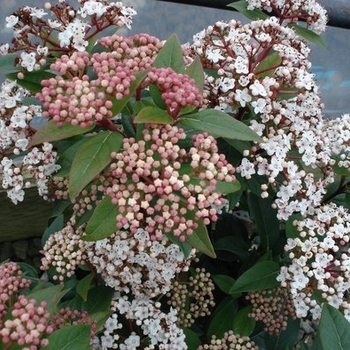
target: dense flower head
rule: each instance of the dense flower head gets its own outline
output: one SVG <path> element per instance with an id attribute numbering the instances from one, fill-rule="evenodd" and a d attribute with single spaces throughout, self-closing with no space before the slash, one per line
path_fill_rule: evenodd
<path id="1" fill-rule="evenodd" d="M 172 307 L 177 310 L 178 316 L 178 325 L 185 328 L 191 328 L 198 318 L 210 316 L 212 309 L 215 305 L 214 292 L 215 286 L 211 278 L 211 274 L 204 269 L 206 268 L 190 268 L 189 272 L 186 275 L 182 274 L 177 277 L 175 281 L 173 281 L 171 290 L 167 294 L 168 299 L 167 303 Z"/>
<path id="2" fill-rule="evenodd" d="M 319 320 L 321 313 L 322 301 L 315 297 L 316 292 L 320 293 L 322 300 L 343 311 L 346 318 L 350 320 L 350 305 L 346 296 L 350 288 L 349 251 L 350 229 L 348 224 L 350 217 L 348 210 L 335 204 L 323 204 L 313 215 L 294 221 L 295 228 L 298 233 L 296 237 L 288 238 L 285 249 L 291 261 L 290 265 L 282 267 L 278 278 L 282 286 L 289 288 L 296 312 L 298 317 L 305 317 L 311 313 L 313 320 Z"/>
<path id="3" fill-rule="evenodd" d="M 14 294 L 15 295 L 23 289 L 27 288 L 31 285 L 31 281 L 22 276 L 22 272 L 20 267 L 17 263 L 13 262 L 8 262 L 0 265 L 0 325 L 1 328 L 3 316 L 6 314 L 6 304 Z"/>
<path id="4" fill-rule="evenodd" d="M 180 74 L 176 72 L 171 68 L 158 68 L 154 67 L 149 72 L 143 84 L 143 85 L 154 84 L 160 91 L 168 112 L 171 116 L 176 117 L 182 108 L 190 106 L 199 107 L 202 100 L 202 95 L 196 85 L 194 79 L 190 78 L 187 74 Z"/>
<path id="5" fill-rule="evenodd" d="M 252 304 L 252 308 L 248 316 L 258 321 L 263 322 L 265 331 L 272 335 L 274 334 L 278 335 L 282 332 L 286 330 L 288 320 L 291 318 L 295 319 L 296 317 L 294 306 L 289 293 L 289 290 L 281 287 L 278 288 L 251 292 L 246 295 L 246 299 Z"/>
<path id="6" fill-rule="evenodd" d="M 11 317 L 5 320 L 0 331 L 0 337 L 3 344 L 9 344 L 13 343 L 35 350 L 48 345 L 48 341 L 44 336 L 53 332 L 53 328 L 47 325 L 50 314 L 46 308 L 46 302 L 44 301 L 38 305 L 34 299 L 28 299 L 23 295 L 19 295 L 17 301 L 13 304 L 13 308 L 11 312 Z"/>
<path id="7" fill-rule="evenodd" d="M 223 338 L 219 339 L 214 335 L 213 335 L 211 340 L 209 344 L 202 345 L 198 347 L 198 350 L 226 350 L 230 349 L 239 350 L 258 349 L 258 346 L 247 336 L 242 336 L 238 334 L 233 334 L 235 333 L 231 330 L 224 333 Z"/>
<path id="8" fill-rule="evenodd" d="M 193 137 L 194 146 L 187 152 L 186 148 L 181 148 L 178 143 L 186 138 L 184 131 L 174 126 L 167 125 L 162 127 L 154 125 L 143 130 L 143 139 L 137 141 L 132 138 L 124 138 L 121 152 L 113 152 L 110 169 L 113 181 L 105 190 L 106 194 L 110 196 L 113 204 L 118 206 L 119 213 L 116 218 L 117 229 L 128 229 L 134 234 L 140 226 L 150 233 L 151 239 L 161 239 L 165 233 L 171 233 L 183 240 L 197 228 L 200 221 L 208 225 L 211 220 L 216 221 L 218 212 L 224 206 L 225 202 L 220 192 L 216 191 L 217 181 L 235 182 L 234 169 L 226 160 L 224 155 L 219 154 L 215 139 L 207 134 L 200 134 Z"/>
<path id="9" fill-rule="evenodd" d="M 74 228 L 75 220 L 73 217 L 63 229 L 50 235 L 45 244 L 42 251 L 43 256 L 41 260 L 41 270 L 48 270 L 52 267 L 55 272 L 52 279 L 62 282 L 67 278 L 73 276 L 79 264 L 83 265 L 86 262 L 87 258 L 85 243 L 81 238 L 83 231 L 83 227 Z"/>
<path id="10" fill-rule="evenodd" d="M 174 244 L 167 240 L 160 241 L 151 241 L 149 233 L 139 228 L 135 234 L 119 231 L 107 238 L 94 242 L 88 242 L 86 247 L 88 258 L 98 273 L 100 273 L 106 285 L 110 286 L 119 292 L 131 293 L 136 297 L 144 296 L 153 297 L 164 294 L 171 288 L 173 280 L 176 274 L 187 270 L 190 263 L 190 257 L 186 259 L 183 254 L 178 245 Z"/>

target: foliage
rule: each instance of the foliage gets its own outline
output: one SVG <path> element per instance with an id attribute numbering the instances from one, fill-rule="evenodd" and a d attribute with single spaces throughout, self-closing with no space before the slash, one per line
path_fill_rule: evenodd
<path id="1" fill-rule="evenodd" d="M 174 34 L 165 43 L 145 33 L 128 37 L 116 34 L 106 36 L 104 29 L 131 25 L 134 9 L 102 0 L 81 0 L 79 10 L 65 2 L 46 6 L 45 10 L 26 6 L 7 18 L 7 26 L 14 29 L 13 43 L 0 46 L 3 67 L 8 74 L 0 93 L 0 155 L 3 187 L 14 204 L 24 200 L 28 175 L 35 181 L 40 195 L 55 203 L 54 213 L 42 237 L 43 246 L 40 272 L 27 265 L 4 261 L 0 267 L 0 348 L 149 349 L 215 349 L 219 348 L 312 349 L 348 348 L 350 268 L 349 259 L 349 167 L 350 115 L 330 121 L 322 118 L 322 105 L 308 59 L 309 50 L 306 40 L 325 45 L 319 34 L 326 28 L 325 10 L 314 1 L 239 1 L 230 5 L 253 21 L 244 25 L 236 21 L 218 22 L 194 36 L 193 44 L 182 45 Z M 301 19 L 307 23 L 305 27 L 298 24 Z"/>

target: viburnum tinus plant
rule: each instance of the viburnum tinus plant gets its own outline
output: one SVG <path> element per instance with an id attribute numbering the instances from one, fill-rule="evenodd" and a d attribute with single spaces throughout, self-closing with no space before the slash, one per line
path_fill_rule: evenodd
<path id="1" fill-rule="evenodd" d="M 350 315 L 349 290 L 350 286 L 349 167 L 350 115 L 328 121 L 323 117 L 321 100 L 308 57 L 310 50 L 307 39 L 324 45 L 320 35 L 325 29 L 327 20 L 325 10 L 313 0 L 238 1 L 230 5 L 253 20 L 246 25 L 234 20 L 215 23 L 194 36 L 192 42 L 181 45 L 175 34 L 165 41 L 144 33 L 127 37 L 118 33 L 118 27 L 130 27 L 135 11 L 119 2 L 100 0 L 79 0 L 77 9 L 69 1 L 59 0 L 57 4 L 46 3 L 43 9 L 25 6 L 6 18 L 6 26 L 14 30 L 12 43 L 0 45 L 2 70 L 8 72 L 0 93 L 0 153 L 2 186 L 14 204 L 25 200 L 25 189 L 34 183 L 43 198 L 55 203 L 54 213 L 42 238 L 43 245 L 40 271 L 22 263 L 5 261 L 0 266 L 0 349 L 7 349 L 315 349 L 344 349 L 349 347 Z"/>

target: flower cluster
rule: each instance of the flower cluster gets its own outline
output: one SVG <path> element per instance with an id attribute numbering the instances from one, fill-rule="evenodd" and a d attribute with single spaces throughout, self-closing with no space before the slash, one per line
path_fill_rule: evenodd
<path id="1" fill-rule="evenodd" d="M 167 303 L 172 307 L 176 309 L 178 314 L 178 325 L 185 328 L 190 328 L 196 321 L 196 319 L 210 315 L 212 309 L 215 305 L 215 301 L 213 293 L 215 289 L 215 286 L 209 273 L 203 268 L 197 268 L 195 269 L 190 269 L 190 276 L 185 279 L 183 275 L 179 275 L 177 279 L 173 281 L 172 288 L 167 294 L 168 299 Z"/>
<path id="2" fill-rule="evenodd" d="M 245 336 L 241 336 L 232 332 L 234 331 L 229 331 L 224 334 L 223 338 L 219 339 L 214 335 L 213 335 L 211 340 L 209 344 L 202 345 L 198 347 L 198 350 L 225 350 L 227 349 L 238 350 L 259 349 L 255 344 L 249 337 Z"/>
<path id="3" fill-rule="evenodd" d="M 16 344 L 35 350 L 48 345 L 48 340 L 42 337 L 53 332 L 53 328 L 47 325 L 50 314 L 46 308 L 46 302 L 44 301 L 40 303 L 40 305 L 36 306 L 36 301 L 33 299 L 28 300 L 24 295 L 19 295 L 17 300 L 13 305 L 11 313 L 12 318 L 7 319 L 3 324 L 0 333 L 0 337 L 3 344 Z"/>
<path id="4" fill-rule="evenodd" d="M 86 247 L 88 259 L 95 268 L 97 272 L 101 274 L 106 285 L 110 286 L 119 292 L 130 293 L 136 297 L 155 297 L 166 293 L 171 288 L 173 279 L 175 275 L 188 269 L 190 258 L 186 261 L 184 255 L 177 244 L 171 244 L 168 240 L 156 241 L 151 241 L 149 233 L 140 227 L 134 235 L 127 232 L 119 231 L 107 238 L 94 242 L 87 242 Z"/>
<path id="5" fill-rule="evenodd" d="M 21 290 L 27 288 L 31 285 L 31 280 L 27 279 L 22 276 L 22 272 L 19 265 L 13 262 L 8 262 L 0 265 L 0 301 L 1 299 L 0 308 L 0 328 L 2 325 L 3 317 L 6 313 L 6 305 L 12 296 L 17 294 Z"/>
<path id="6" fill-rule="evenodd" d="M 88 0 L 79 0 L 78 2 L 82 5 L 78 10 L 65 1 L 60 1 L 60 5 L 52 5 L 48 2 L 45 9 L 35 7 L 25 6 L 20 8 L 13 14 L 6 18 L 6 27 L 13 29 L 14 35 L 11 47 L 8 43 L 0 46 L 0 53 L 5 54 L 22 51 L 19 62 L 24 71 L 33 71 L 37 70 L 46 63 L 49 55 L 54 52 L 60 52 L 64 51 L 69 52 L 73 50 L 84 51 L 88 45 L 90 39 L 96 36 L 96 34 L 111 26 L 125 26 L 130 27 L 133 17 L 136 13 L 132 8 L 124 6 L 121 2 L 116 2 Z"/>
<path id="7" fill-rule="evenodd" d="M 321 315 L 321 309 L 323 302 L 327 302 L 331 305 L 342 310 L 346 318 L 350 321 L 350 305 L 348 301 L 348 291 L 350 287 L 349 252 L 350 229 L 348 223 L 350 219 L 350 215 L 345 208 L 334 204 L 328 204 L 320 207 L 313 215 L 300 220 L 295 220 L 294 224 L 298 235 L 293 238 L 288 238 L 285 248 L 291 261 L 290 266 L 283 266 L 278 277 L 282 285 L 289 288 L 296 312 L 297 317 L 306 317 L 310 312 L 314 320 L 318 320 Z M 321 300 L 317 298 L 315 292 L 320 294 Z"/>
<path id="8" fill-rule="evenodd" d="M 222 181 L 231 182 L 235 181 L 234 168 L 226 160 L 224 154 L 219 154 L 215 139 L 207 134 L 200 134 L 193 137 L 193 147 L 187 152 L 185 148 L 181 148 L 178 143 L 186 138 L 185 132 L 175 126 L 167 125 L 163 127 L 153 126 L 143 131 L 143 139 L 137 141 L 132 138 L 124 138 L 122 152 L 112 154 L 113 161 L 110 167 L 113 180 L 112 184 L 105 189 L 107 195 L 111 197 L 112 203 L 118 206 L 119 213 L 116 218 L 117 229 L 128 229 L 135 233 L 140 226 L 150 234 L 151 239 L 161 239 L 165 233 L 171 233 L 183 240 L 197 229 L 200 221 L 207 225 L 211 220 L 216 221 L 219 208 L 223 206 L 224 200 L 220 192 L 216 190 L 217 182 Z"/>
<path id="9" fill-rule="evenodd" d="M 251 303 L 252 309 L 248 316 L 258 321 L 263 322 L 266 333 L 279 335 L 282 332 L 286 330 L 288 319 L 295 319 L 296 317 L 294 306 L 290 296 L 289 290 L 281 287 L 273 289 L 251 292 L 246 295 L 246 299 Z"/>
<path id="10" fill-rule="evenodd" d="M 41 270 L 48 270 L 52 267 L 54 268 L 55 272 L 52 278 L 61 282 L 63 282 L 68 277 L 73 276 L 78 265 L 86 263 L 87 255 L 85 247 L 85 243 L 81 238 L 83 231 L 83 226 L 76 229 L 74 228 L 75 221 L 73 217 L 63 229 L 50 235 L 45 244 L 42 251 L 43 256 L 41 260 Z"/>

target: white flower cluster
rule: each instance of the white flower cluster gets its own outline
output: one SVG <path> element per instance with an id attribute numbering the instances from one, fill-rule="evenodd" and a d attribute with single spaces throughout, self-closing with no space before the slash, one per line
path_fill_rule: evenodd
<path id="1" fill-rule="evenodd" d="M 106 322 L 103 334 L 100 339 L 94 338 L 93 345 L 93 349 L 112 349 L 117 348 L 125 350 L 135 349 L 139 348 L 142 338 L 138 335 L 132 333 L 121 343 L 119 334 L 122 327 L 118 315 L 123 315 L 128 321 L 136 323 L 142 330 L 144 335 L 147 339 L 148 345 L 144 344 L 144 349 L 149 350 L 157 349 L 172 350 L 183 350 L 187 349 L 187 345 L 185 341 L 185 336 L 182 330 L 176 325 L 177 319 L 176 312 L 173 308 L 167 313 L 160 310 L 160 303 L 151 300 L 147 298 L 135 299 L 131 302 L 122 297 L 116 297 L 112 304 L 111 310 L 113 313 Z"/>
<path id="2" fill-rule="evenodd" d="M 31 186 L 31 181 L 34 180 L 38 189 L 39 194 L 45 198 L 48 193 L 48 182 L 50 175 L 58 170 L 59 166 L 56 162 L 56 153 L 50 143 L 45 143 L 38 148 L 36 147 L 28 151 L 29 142 L 33 133 L 33 126 L 34 118 L 42 113 L 39 105 L 24 105 L 23 100 L 28 94 L 26 90 L 22 88 L 15 82 L 5 80 L 0 89 L 0 157 L 1 185 L 3 189 L 7 190 L 8 197 L 16 204 L 24 200 L 24 188 Z M 17 156 L 15 159 L 11 158 L 11 154 Z"/>
<path id="3" fill-rule="evenodd" d="M 344 207 L 333 204 L 328 204 L 320 207 L 313 215 L 300 220 L 295 220 L 294 224 L 298 233 L 297 237 L 288 239 L 285 249 L 291 260 L 291 265 L 282 267 L 278 279 L 282 285 L 289 287 L 298 318 L 306 317 L 310 311 L 314 320 L 320 319 L 323 302 L 327 302 L 331 305 L 343 311 L 346 318 L 350 321 L 350 304 L 348 300 L 348 295 L 350 288 L 350 249 L 349 245 L 350 237 L 350 214 Z"/>
<path id="4" fill-rule="evenodd" d="M 319 3 L 314 0 L 300 0 L 296 1 L 284 0 L 247 0 L 248 4 L 248 9 L 253 10 L 257 8 L 269 12 L 273 11 L 279 15 L 283 20 L 290 22 L 296 22 L 296 18 L 289 15 L 285 17 L 283 15 L 283 11 L 288 5 L 292 12 L 298 13 L 302 13 L 305 15 L 305 19 L 310 29 L 319 34 L 325 31 L 326 25 L 328 20 L 327 16 L 326 11 Z"/>
<path id="5" fill-rule="evenodd" d="M 89 260 L 104 280 L 105 284 L 113 288 L 119 292 L 131 293 L 134 297 L 155 297 L 161 294 L 168 292 L 172 286 L 173 279 L 175 275 L 183 271 L 187 271 L 190 260 L 185 259 L 184 254 L 177 245 L 165 240 L 161 241 L 151 241 L 149 233 L 140 228 L 135 234 L 119 231 L 107 238 L 94 242 L 87 242 L 86 247 Z"/>
<path id="6" fill-rule="evenodd" d="M 130 29 L 132 23 L 132 19 L 136 12 L 132 7 L 124 6 L 122 2 L 110 2 L 106 0 L 79 0 L 81 7 L 76 9 L 64 1 L 60 1 L 62 6 L 54 6 L 47 2 L 44 10 L 36 7 L 25 6 L 6 18 L 6 27 L 13 29 L 14 40 L 11 47 L 8 43 L 0 45 L 0 54 L 5 55 L 12 52 L 21 51 L 20 59 L 20 63 L 23 68 L 30 72 L 39 69 L 41 65 L 45 63 L 48 53 L 58 48 L 73 48 L 79 51 L 84 51 L 89 43 L 89 39 L 98 32 L 112 25 L 120 27 L 125 26 Z M 45 38 L 45 42 L 41 44 L 36 42 L 32 45 L 28 42 L 30 35 Z M 50 47 L 45 45 L 50 41 Z M 32 23 L 27 23 L 29 18 Z M 46 39 L 49 34 L 49 40 Z M 58 39 L 57 43 L 54 41 Z"/>

